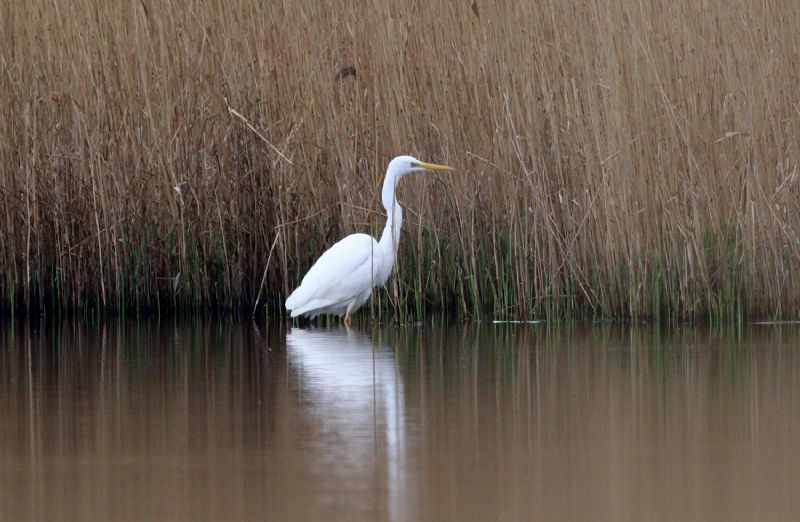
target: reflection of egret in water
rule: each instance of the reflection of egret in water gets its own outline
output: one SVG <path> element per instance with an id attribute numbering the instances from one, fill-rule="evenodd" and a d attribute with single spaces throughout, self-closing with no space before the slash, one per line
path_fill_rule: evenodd
<path id="1" fill-rule="evenodd" d="M 388 514 L 391 519 L 405 519 L 403 511 L 409 504 L 407 483 L 405 416 L 403 383 L 398 373 L 393 350 L 372 340 L 369 335 L 352 330 L 307 330 L 293 329 L 286 335 L 287 353 L 291 371 L 297 374 L 297 387 L 311 424 L 316 427 L 304 442 L 318 459 L 320 472 L 333 481 L 340 481 L 355 494 L 371 495 L 376 499 L 373 507 L 378 515 Z M 339 499 L 330 499 L 334 502 L 350 503 L 345 494 Z"/>

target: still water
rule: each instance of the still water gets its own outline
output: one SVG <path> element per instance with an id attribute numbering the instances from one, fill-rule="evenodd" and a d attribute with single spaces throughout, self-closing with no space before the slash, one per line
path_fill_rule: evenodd
<path id="1" fill-rule="evenodd" d="M 0 329 L 0 520 L 800 520 L 800 325 L 748 326 L 734 333 L 687 327 L 668 332 L 649 326 L 442 324 L 435 321 L 416 326 L 297 329 L 287 325 L 228 321 L 69 323 L 48 324 L 2 323 Z"/>

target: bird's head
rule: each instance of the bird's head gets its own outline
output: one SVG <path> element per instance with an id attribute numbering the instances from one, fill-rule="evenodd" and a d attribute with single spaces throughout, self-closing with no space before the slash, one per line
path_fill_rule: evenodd
<path id="1" fill-rule="evenodd" d="M 393 159 L 389 164 L 387 170 L 387 177 L 393 176 L 398 180 L 402 177 L 413 172 L 426 171 L 449 171 L 454 170 L 452 167 L 441 165 L 423 162 L 411 156 L 399 156 Z"/>
<path id="2" fill-rule="evenodd" d="M 399 156 L 390 161 L 387 170 L 382 193 L 382 202 L 384 206 L 388 211 L 394 207 L 396 186 L 401 178 L 410 173 L 422 171 L 436 171 L 455 170 L 451 167 L 423 162 L 411 156 Z"/>

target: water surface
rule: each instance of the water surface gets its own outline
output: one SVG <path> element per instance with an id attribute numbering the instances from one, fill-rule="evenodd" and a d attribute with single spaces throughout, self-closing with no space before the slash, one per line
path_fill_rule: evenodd
<path id="1" fill-rule="evenodd" d="M 69 322 L 54 324 L 3 323 L 0 331 L 0 520 L 680 520 L 798 520 L 800 509 L 800 326 L 751 326 L 730 333 L 690 327 L 667 332 L 651 327 L 441 324 L 435 321 L 416 326 L 297 329 L 282 325 L 229 321 L 127 321 L 96 324 Z"/>

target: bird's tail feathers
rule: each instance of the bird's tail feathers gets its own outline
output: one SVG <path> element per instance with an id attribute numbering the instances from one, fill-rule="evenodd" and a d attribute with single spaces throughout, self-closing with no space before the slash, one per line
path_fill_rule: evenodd
<path id="1" fill-rule="evenodd" d="M 309 301 L 291 308 L 291 317 L 295 317 L 303 315 L 317 316 L 319 310 L 323 310 L 337 304 L 335 301 L 324 299 L 313 299 Z M 286 309 L 289 309 L 288 305 Z"/>

